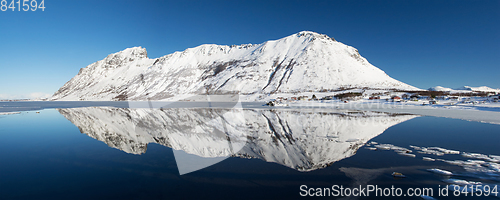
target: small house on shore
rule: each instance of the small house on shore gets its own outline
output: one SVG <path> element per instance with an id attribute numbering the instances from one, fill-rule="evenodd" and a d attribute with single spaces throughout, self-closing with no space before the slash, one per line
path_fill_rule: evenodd
<path id="1" fill-rule="evenodd" d="M 401 97 L 397 96 L 392 96 L 391 99 L 393 102 L 397 102 L 401 101 Z"/>

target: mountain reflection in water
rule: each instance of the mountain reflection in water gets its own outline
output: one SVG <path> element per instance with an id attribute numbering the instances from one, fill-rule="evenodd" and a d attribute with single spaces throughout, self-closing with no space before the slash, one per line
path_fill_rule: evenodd
<path id="1" fill-rule="evenodd" d="M 310 171 L 326 167 L 337 161 L 353 156 L 359 148 L 372 138 L 384 132 L 388 128 L 418 116 L 372 112 L 353 112 L 349 111 L 321 112 L 312 110 L 268 109 L 233 109 L 211 108 L 184 108 L 150 109 L 117 108 L 105 107 L 84 107 L 82 108 L 72 108 L 56 109 L 66 118 L 79 128 L 81 132 L 93 138 L 104 142 L 109 146 L 133 154 L 141 154 L 146 152 L 148 143 L 155 143 L 193 155 L 205 158 L 234 157 L 257 158 L 269 162 L 274 162 L 301 171 Z"/>

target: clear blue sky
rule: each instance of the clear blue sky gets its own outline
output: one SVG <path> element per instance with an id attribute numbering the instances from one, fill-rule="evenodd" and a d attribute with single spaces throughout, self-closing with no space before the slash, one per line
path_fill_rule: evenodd
<path id="1" fill-rule="evenodd" d="M 45 0 L 45 11 L 23 12 L 7 10 L 0 13 L 0 97 L 28 97 L 40 93 L 51 94 L 78 73 L 79 69 L 104 58 L 109 54 L 134 46 L 141 46 L 147 48 L 149 57 L 158 57 L 207 43 L 226 45 L 263 42 L 284 37 L 303 30 L 308 30 L 326 34 L 345 44 L 355 47 L 369 62 L 385 71 L 391 77 L 423 89 L 438 85 L 455 88 L 465 85 L 476 86 L 485 85 L 500 89 L 500 1 L 473 0 L 469 1 L 457 0 L 441 1 L 437 0 L 351 1 L 275 1 L 271 0 L 257 1 L 199 1 L 187 0 L 169 1 L 77 0 Z"/>

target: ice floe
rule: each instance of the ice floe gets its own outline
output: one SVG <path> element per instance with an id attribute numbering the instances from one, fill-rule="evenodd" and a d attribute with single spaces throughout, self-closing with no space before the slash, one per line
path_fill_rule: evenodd
<path id="1" fill-rule="evenodd" d="M 478 185 L 482 184 L 482 182 L 466 181 L 468 180 L 455 179 L 449 178 L 451 179 L 444 179 L 443 182 L 444 182 L 457 185 Z"/>
<path id="2" fill-rule="evenodd" d="M 435 161 L 435 159 L 427 157 L 423 157 L 421 158 L 425 161 Z"/>
<path id="3" fill-rule="evenodd" d="M 468 153 L 464 152 L 461 154 L 463 157 L 470 158 L 485 159 L 490 159 L 489 156 L 483 154 L 475 153 Z"/>
<path id="4" fill-rule="evenodd" d="M 412 145 L 410 145 L 410 147 L 418 151 L 418 153 L 425 154 L 430 154 L 439 156 L 443 156 L 445 154 L 460 154 L 460 151 L 452 150 L 447 149 L 439 147 L 420 147 Z"/>
<path id="5" fill-rule="evenodd" d="M 435 168 L 426 170 L 437 174 L 449 176 L 469 177 L 475 179 L 494 181 L 500 181 L 500 156 L 496 155 L 488 155 L 477 153 L 464 152 L 456 150 L 452 150 L 440 147 L 423 147 L 412 145 L 408 145 L 418 154 L 435 155 L 443 158 L 422 157 L 422 161 L 438 161 L 462 167 L 464 171 L 453 172 Z M 373 144 L 373 147 L 367 147 L 367 149 L 374 150 L 380 149 L 383 150 L 392 150 L 400 155 L 411 157 L 416 157 L 416 155 L 411 153 L 412 151 L 406 148 L 397 146 L 392 144 L 380 144 L 375 142 L 371 142 L 368 144 Z M 457 185 L 471 185 L 478 184 L 481 183 L 472 181 L 455 179 L 446 179 L 446 182 Z M 446 155 L 460 155 L 465 158 L 468 160 L 448 160 Z"/>
<path id="6" fill-rule="evenodd" d="M 481 159 L 485 161 L 492 162 L 500 163 L 500 156 L 492 155 L 487 155 L 476 153 L 468 153 L 464 152 L 461 154 L 463 157 L 470 158 Z"/>
<path id="7" fill-rule="evenodd" d="M 418 151 L 418 153 L 423 154 L 427 154 L 439 156 L 444 156 L 444 153 L 438 151 L 430 150 L 427 150 L 423 151 Z"/>
<path id="8" fill-rule="evenodd" d="M 489 155 L 490 159 L 491 157 L 491 162 L 493 162 L 500 163 L 500 156 L 493 155 Z"/>
<path id="9" fill-rule="evenodd" d="M 406 148 L 400 147 L 390 144 L 378 144 L 373 146 L 379 149 L 386 150 L 392 150 L 400 152 L 410 152 L 412 151 Z"/>
<path id="10" fill-rule="evenodd" d="M 407 153 L 399 153 L 397 154 L 409 157 L 416 157 L 416 155 Z"/>
<path id="11" fill-rule="evenodd" d="M 460 166 L 464 168 L 467 172 L 472 172 L 477 174 L 478 176 L 481 173 L 486 174 L 484 175 L 491 176 L 500 177 L 500 164 L 492 162 L 487 162 L 480 160 L 469 160 L 465 161 L 461 160 L 447 160 L 439 159 L 439 161 L 445 162 L 449 164 Z"/>
<path id="12" fill-rule="evenodd" d="M 460 151 L 452 150 L 450 150 L 438 147 L 427 147 L 428 150 L 436 150 L 442 152 L 446 154 L 460 154 Z"/>
<path id="13" fill-rule="evenodd" d="M 454 174 L 452 172 L 440 169 L 435 168 L 433 169 L 428 169 L 428 171 L 438 174 L 444 175 L 448 175 L 450 176 Z"/>

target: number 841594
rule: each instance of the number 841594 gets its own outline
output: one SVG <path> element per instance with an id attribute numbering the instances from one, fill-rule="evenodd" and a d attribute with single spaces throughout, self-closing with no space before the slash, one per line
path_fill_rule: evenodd
<path id="1" fill-rule="evenodd" d="M 3 11 L 8 11 L 9 9 L 12 11 L 35 11 L 40 8 L 43 12 L 45 8 L 44 4 L 44 0 L 39 1 L 41 2 L 37 2 L 37 0 L 11 0 L 10 3 L 6 0 L 1 0 L 0 5 L 0 10 Z"/>

